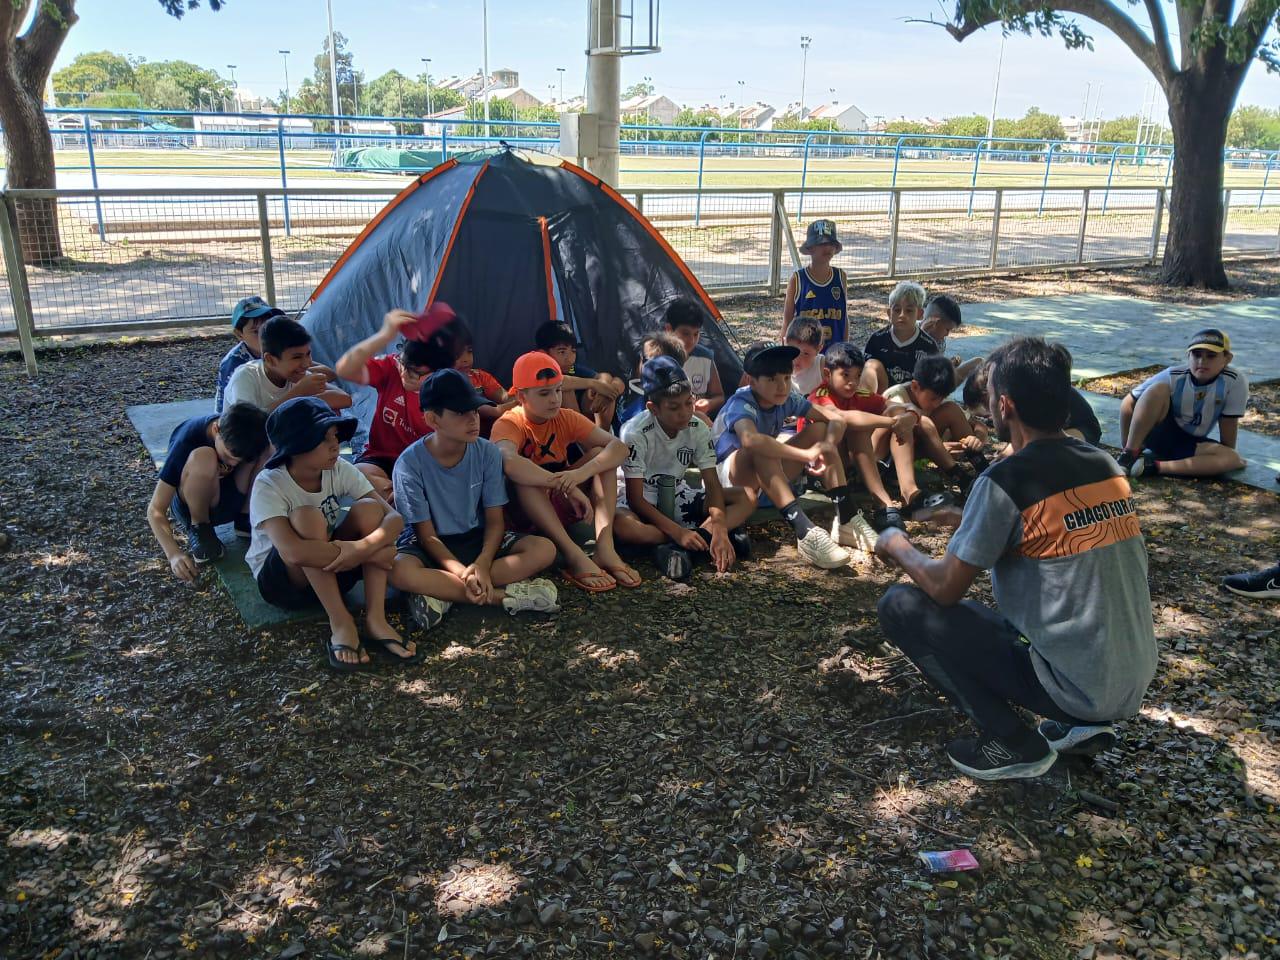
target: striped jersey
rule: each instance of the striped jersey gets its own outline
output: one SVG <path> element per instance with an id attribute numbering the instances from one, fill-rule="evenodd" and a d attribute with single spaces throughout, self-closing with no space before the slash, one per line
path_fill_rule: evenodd
<path id="1" fill-rule="evenodd" d="M 1169 383 L 1171 398 L 1170 411 L 1178 426 L 1193 437 L 1206 438 L 1221 417 L 1240 417 L 1245 413 L 1248 396 L 1248 385 L 1246 376 L 1228 366 L 1214 380 L 1204 384 L 1196 383 L 1188 367 L 1184 365 L 1167 368 L 1154 375 L 1131 391 L 1136 400 L 1152 385 L 1159 382 Z"/>

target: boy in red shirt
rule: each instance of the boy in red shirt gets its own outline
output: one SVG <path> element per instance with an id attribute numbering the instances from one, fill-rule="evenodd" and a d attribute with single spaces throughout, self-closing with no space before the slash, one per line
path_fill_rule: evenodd
<path id="1" fill-rule="evenodd" d="M 421 319 L 404 310 L 393 310 L 385 315 L 383 327 L 379 332 L 354 346 L 341 357 L 336 366 L 338 375 L 353 383 L 371 386 L 377 391 L 377 408 L 369 432 L 369 441 L 355 465 L 370 481 L 378 495 L 390 503 L 393 497 L 392 476 L 395 460 L 413 442 L 431 432 L 421 412 L 419 392 L 423 379 L 435 369 L 450 366 L 453 358 L 451 341 L 442 331 L 432 335 L 427 341 L 405 340 L 396 354 L 377 355 L 401 335 L 401 329 Z"/>

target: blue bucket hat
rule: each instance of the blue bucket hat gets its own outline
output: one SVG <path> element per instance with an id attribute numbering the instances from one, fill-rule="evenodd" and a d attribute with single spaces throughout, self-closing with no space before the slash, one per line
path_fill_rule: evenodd
<path id="1" fill-rule="evenodd" d="M 821 219 L 812 222 L 808 225 L 805 242 L 800 248 L 800 252 L 807 254 L 815 247 L 825 245 L 834 245 L 837 253 L 842 249 L 842 245 L 838 239 L 836 224 L 833 220 Z"/>
<path id="2" fill-rule="evenodd" d="M 283 403 L 271 413 L 266 422 L 267 436 L 277 452 L 264 464 L 267 470 L 283 465 L 290 456 L 303 454 L 313 450 L 323 442 L 330 427 L 336 425 L 339 441 L 349 441 L 357 428 L 357 419 L 336 414 L 325 402 L 317 397 L 297 397 Z"/>
<path id="3" fill-rule="evenodd" d="M 260 317 L 268 318 L 272 316 L 285 316 L 285 312 L 272 306 L 258 296 L 249 296 L 240 300 L 233 310 L 231 317 L 232 329 L 239 330 L 248 320 Z"/>

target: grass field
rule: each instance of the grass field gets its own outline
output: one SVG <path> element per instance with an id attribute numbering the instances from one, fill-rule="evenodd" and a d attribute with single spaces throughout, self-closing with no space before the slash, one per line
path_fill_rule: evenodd
<path id="1" fill-rule="evenodd" d="M 154 175 L 205 176 L 213 178 L 278 178 L 279 156 L 275 150 L 95 150 L 95 161 L 100 175 L 145 177 Z M 802 182 L 802 157 L 730 156 L 708 152 L 703 168 L 703 186 L 713 187 L 799 188 Z M 888 186 L 894 181 L 891 157 L 822 159 L 810 158 L 804 181 L 807 186 Z M 622 187 L 693 187 L 699 182 L 697 153 L 685 156 L 622 156 Z M 898 186 L 951 186 L 967 189 L 973 178 L 973 159 L 960 157 L 950 160 L 902 158 L 895 178 Z M 329 153 L 318 150 L 295 150 L 285 152 L 289 180 L 338 178 L 383 183 L 411 175 L 353 173 L 331 169 Z M 1011 186 L 1039 187 L 1044 181 L 1044 163 L 984 160 L 978 169 L 978 187 Z M 1103 186 L 1108 180 L 1109 160 L 1088 164 L 1056 158 L 1050 169 L 1049 186 Z M 1156 164 L 1138 166 L 1118 162 L 1111 181 L 1114 187 L 1155 187 L 1166 183 L 1166 167 Z M 1263 169 L 1226 169 L 1226 187 L 1258 189 L 1264 182 Z M 88 175 L 89 165 L 86 151 L 63 151 L 56 154 L 59 171 Z"/>

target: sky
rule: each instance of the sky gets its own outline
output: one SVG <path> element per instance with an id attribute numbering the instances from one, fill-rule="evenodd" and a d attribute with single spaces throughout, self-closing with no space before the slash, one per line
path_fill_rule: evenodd
<path id="1" fill-rule="evenodd" d="M 792 6 L 766 0 L 667 0 L 660 6 L 659 53 L 623 59 L 623 87 L 649 77 L 658 92 L 689 106 L 762 101 L 780 108 L 800 100 L 802 81 L 806 106 L 832 101 L 855 104 L 869 116 L 923 118 L 990 112 L 1001 37 L 992 27 L 958 44 L 939 27 L 906 20 L 944 17 L 951 0 L 869 0 L 817 5 L 821 15 L 801 18 Z M 178 22 L 164 14 L 156 0 L 80 0 L 79 19 L 63 46 L 55 69 L 70 63 L 78 53 L 104 49 L 149 60 L 186 59 L 229 76 L 234 62 L 237 85 L 258 95 L 274 97 L 284 86 L 284 48 L 293 87 L 309 73 L 326 34 L 325 0 L 231 0 L 216 14 L 203 5 Z M 1138 114 L 1155 81 L 1123 44 L 1102 28 L 1085 22 L 1096 49 L 1068 52 L 1059 38 L 1011 36 L 1005 45 L 999 83 L 998 115 L 1017 117 L 1033 106 L 1064 116 L 1081 114 L 1088 91 L 1090 117 Z M 430 57 L 432 78 L 475 74 L 482 63 L 482 1 L 472 0 L 332 0 L 335 30 L 347 35 L 356 66 L 369 80 L 392 68 L 415 75 L 423 69 L 421 58 Z M 522 86 L 543 100 L 558 96 L 562 66 L 566 98 L 584 92 L 587 0 L 488 0 L 490 69 L 517 69 Z M 1280 107 L 1280 80 L 1254 64 L 1238 103 Z M 620 0 L 624 8 L 633 2 L 638 15 L 649 8 L 647 0 Z M 812 37 L 804 70 L 800 36 Z M 1159 118 L 1165 118 L 1164 98 L 1157 92 Z M 1141 4 L 1130 10 L 1141 21 Z"/>

